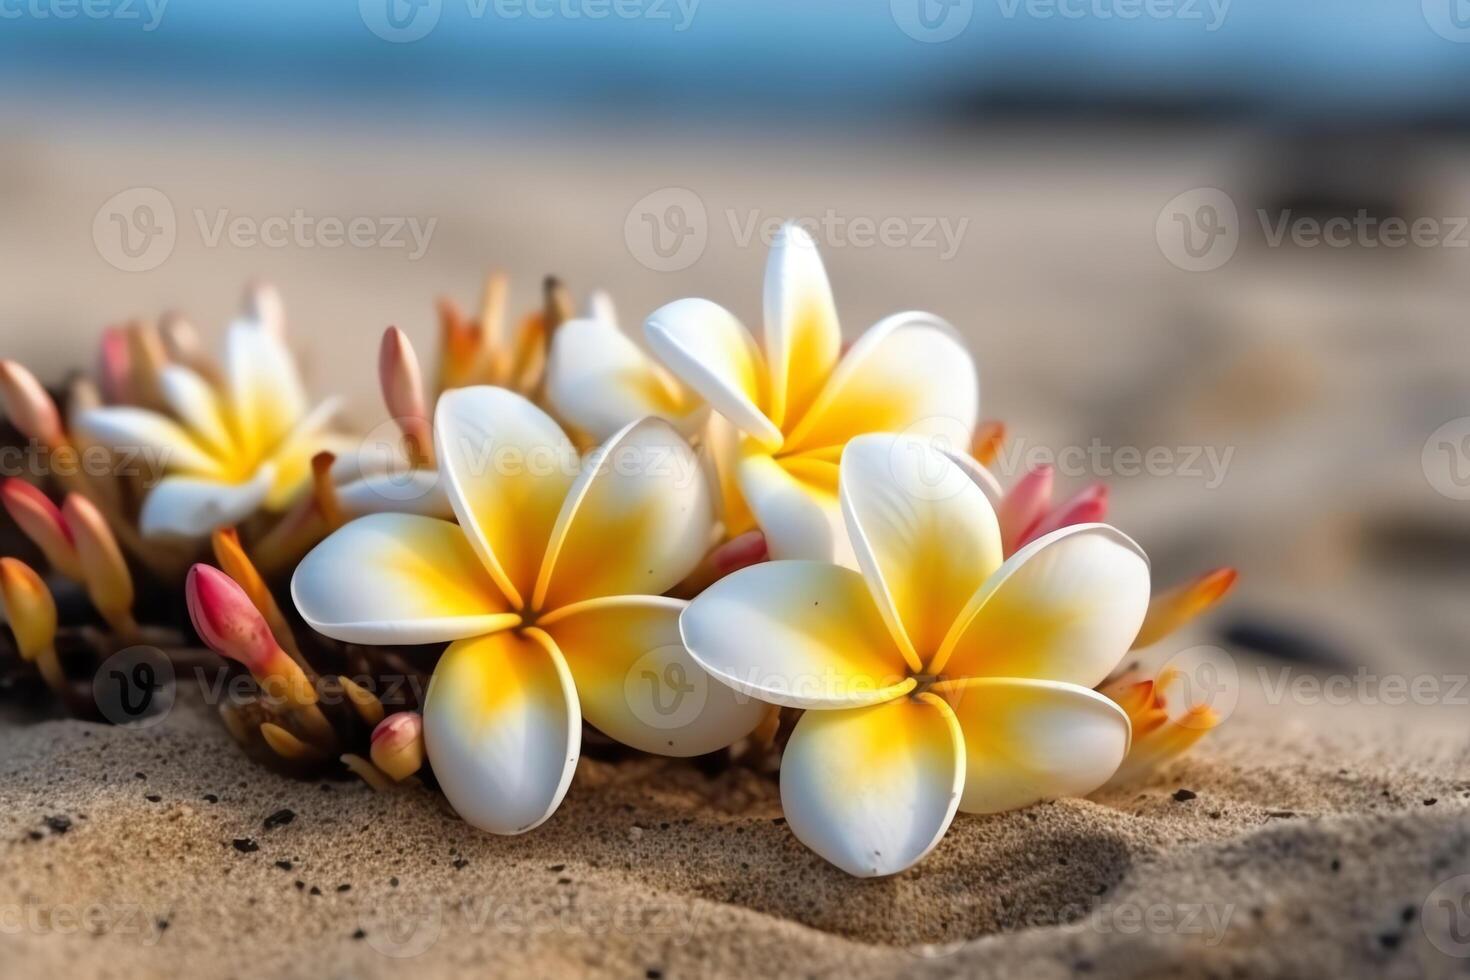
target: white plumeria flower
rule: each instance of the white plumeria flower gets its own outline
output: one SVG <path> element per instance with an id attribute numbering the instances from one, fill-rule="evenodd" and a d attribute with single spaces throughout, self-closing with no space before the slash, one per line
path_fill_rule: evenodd
<path id="1" fill-rule="evenodd" d="M 853 553 L 843 529 L 837 494 L 838 462 L 844 445 L 860 434 L 878 432 L 942 435 L 967 447 L 978 413 L 978 386 L 972 359 L 950 325 L 928 313 L 908 312 L 888 316 L 866 332 L 845 354 L 830 286 L 813 239 L 797 225 L 784 225 L 772 247 L 765 276 L 763 333 L 758 341 L 729 311 L 705 299 L 682 299 L 653 312 L 645 326 L 654 353 L 684 382 L 705 398 L 734 431 L 723 433 L 713 426 L 709 437 L 721 478 L 728 533 L 732 536 L 757 523 L 765 534 L 772 557 L 829 560 L 852 566 Z"/>
<path id="2" fill-rule="evenodd" d="M 349 642 L 385 644 L 451 643 L 436 667 L 424 704 L 424 736 L 434 772 L 452 806 L 469 823 L 494 833 L 515 834 L 534 828 L 556 810 L 570 783 L 579 753 L 582 718 L 627 746 L 665 755 L 689 757 L 718 749 L 749 733 L 761 718 L 764 706 L 706 678 L 679 639 L 678 618 L 686 602 L 661 596 L 690 572 L 707 551 L 713 527 L 711 496 L 691 448 L 665 421 L 649 419 L 628 425 L 583 463 L 566 435 L 547 414 L 520 396 L 500 388 L 472 386 L 441 395 L 434 419 L 435 455 L 458 523 L 407 514 L 376 514 L 346 524 L 310 552 L 293 575 L 292 597 L 307 623 L 323 634 Z"/>
<path id="3" fill-rule="evenodd" d="M 862 571 L 811 561 L 780 561 L 748 567 L 719 581 L 693 601 L 682 617 L 682 634 L 695 659 L 715 677 L 743 692 L 782 706 L 806 708 L 781 759 L 781 796 L 792 831 L 818 854 L 854 876 L 888 875 L 912 866 L 938 843 L 957 810 L 986 814 L 1021 807 L 1044 799 L 1084 795 L 1104 784 L 1124 760 L 1130 741 L 1129 717 L 1116 703 L 1093 690 L 1125 655 L 1149 604 L 1148 560 L 1132 541 L 1106 524 L 1074 525 L 1043 536 L 1002 563 L 1000 530 L 984 493 L 949 456 L 914 438 L 870 434 L 849 442 L 841 461 L 841 504 Z"/>
<path id="4" fill-rule="evenodd" d="M 325 449 L 343 453 L 355 444 L 327 429 L 341 401 L 333 398 L 311 409 L 295 360 L 281 337 L 264 321 L 243 317 L 227 330 L 222 384 L 218 387 L 188 367 L 173 362 L 160 371 L 161 393 L 173 417 L 134 406 L 91 408 L 80 415 L 77 423 L 91 439 L 133 459 L 156 463 L 167 475 L 147 494 L 138 520 L 144 536 L 198 537 L 240 521 L 261 508 L 283 511 L 310 482 L 312 456 Z"/>
<path id="5" fill-rule="evenodd" d="M 610 298 L 601 290 L 592 296 L 589 317 L 566 321 L 554 330 L 548 364 L 546 394 L 550 407 L 563 420 L 599 443 L 632 421 L 647 417 L 658 417 L 670 421 L 686 436 L 694 434 L 708 412 L 702 400 L 648 355 L 620 329 Z"/>

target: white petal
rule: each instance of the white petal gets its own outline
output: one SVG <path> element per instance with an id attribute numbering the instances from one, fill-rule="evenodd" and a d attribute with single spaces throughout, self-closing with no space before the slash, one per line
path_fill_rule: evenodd
<path id="1" fill-rule="evenodd" d="M 1064 683 L 996 677 L 940 683 L 931 690 L 951 704 L 965 738 L 967 770 L 961 809 L 971 813 L 993 813 L 1023 807 L 1042 800 L 1084 796 L 1105 784 L 1126 757 L 1131 739 L 1128 715 L 1110 699 L 1090 689 Z"/>
<path id="2" fill-rule="evenodd" d="M 763 345 L 769 377 L 769 415 L 778 428 L 801 417 L 826 382 L 838 360 L 841 346 L 841 334 L 831 290 L 816 244 L 805 230 L 792 223 L 781 228 L 770 251 L 764 282 L 764 328 Z"/>
<path id="3" fill-rule="evenodd" d="M 703 754 L 730 745 L 753 730 L 765 713 L 766 705 L 713 679 L 691 658 L 680 637 L 678 616 L 687 603 L 671 598 L 638 596 L 595 600 L 552 612 L 539 622 L 565 656 L 577 688 L 584 718 L 595 727 L 625 745 L 656 754 L 683 757 Z"/>
<path id="4" fill-rule="evenodd" d="M 184 428 L 163 415 L 135 407 L 104 407 L 85 411 L 79 418 L 79 425 L 91 440 L 119 452 L 141 454 L 140 463 L 155 463 L 165 471 L 203 475 L 222 474 L 222 464 L 208 453 Z"/>
<path id="5" fill-rule="evenodd" d="M 1055 680 L 1092 688 L 1103 681 L 1127 652 L 1146 614 L 1150 593 L 1148 558 L 1130 538 L 1106 524 L 1082 524 L 1060 529 L 1032 542 L 1010 557 L 973 597 L 928 669 L 951 678 L 993 676 Z"/>
<path id="6" fill-rule="evenodd" d="M 405 514 L 376 514 L 351 521 L 327 537 L 302 559 L 292 578 L 292 598 L 303 617 L 317 632 L 348 642 L 379 644 L 416 644 L 438 642 L 478 635 L 519 623 L 519 617 L 508 612 L 505 600 L 482 566 L 460 527 L 447 521 Z"/>
<path id="7" fill-rule="evenodd" d="M 998 480 L 986 467 L 967 453 L 946 450 L 946 454 L 981 490 L 992 509 L 997 511 L 1005 495 Z"/>
<path id="8" fill-rule="evenodd" d="M 160 373 L 160 383 L 163 396 L 169 407 L 197 439 L 205 444 L 215 455 L 230 459 L 235 449 L 224 409 L 219 396 L 210 383 L 194 371 L 176 364 L 168 364 Z"/>
<path id="9" fill-rule="evenodd" d="M 867 877 L 894 874 L 919 862 L 942 838 L 955 814 L 964 780 L 965 748 L 959 727 L 947 705 L 930 693 L 859 709 L 807 711 L 796 725 L 782 759 L 780 778 L 783 811 L 793 832 L 806 846 L 851 875 Z"/>
<path id="10" fill-rule="evenodd" d="M 605 440 L 626 425 L 648 416 L 664 418 L 688 432 L 698 425 L 697 402 L 677 385 L 655 362 L 614 325 L 598 319 L 579 319 L 563 323 L 554 334 L 547 372 L 547 397 L 558 416 L 598 441 Z"/>
<path id="11" fill-rule="evenodd" d="M 447 519 L 452 519 L 454 515 L 437 470 L 413 469 L 374 473 L 337 487 L 338 498 L 346 516 L 356 517 L 377 513 L 405 513 Z"/>
<path id="12" fill-rule="evenodd" d="M 570 440 L 547 414 L 523 397 L 504 389 L 481 386 L 450 390 L 439 397 L 435 419 L 435 452 L 451 505 L 493 578 L 498 582 L 513 605 L 520 606 L 531 597 L 555 522 L 580 470 L 580 461 Z"/>
<path id="13" fill-rule="evenodd" d="M 839 502 L 837 464 L 822 459 L 795 457 L 778 460 L 758 450 L 744 454 L 737 465 L 735 475 L 744 501 L 766 537 L 772 558 L 820 560 L 855 568 L 856 561 Z"/>
<path id="14" fill-rule="evenodd" d="M 701 395 L 718 412 L 773 451 L 782 444 L 781 430 L 760 410 L 765 398 L 763 375 L 765 368 L 760 351 L 744 326 L 729 311 L 705 299 L 684 299 L 655 310 L 644 326 L 649 344 L 663 363 L 684 383 Z"/>
<path id="15" fill-rule="evenodd" d="M 581 716 L 572 678 L 555 644 L 538 629 L 528 629 L 522 634 L 506 632 L 455 642 L 441 657 L 429 687 L 424 708 L 424 742 L 435 776 L 450 803 L 466 823 L 496 834 L 519 834 L 536 827 L 553 813 L 569 788 L 580 750 Z"/>
<path id="16" fill-rule="evenodd" d="M 189 538 L 204 537 L 219 528 L 236 524 L 253 514 L 263 504 L 275 477 L 273 467 L 262 466 L 250 481 L 242 483 L 226 483 L 203 477 L 167 476 L 149 491 L 139 515 L 139 531 L 146 537 L 171 536 Z"/>
<path id="17" fill-rule="evenodd" d="M 927 313 L 907 312 L 885 318 L 864 334 L 842 359 L 811 408 L 790 433 L 784 447 L 786 452 L 804 452 L 843 444 L 857 435 L 869 432 L 903 432 L 914 435 L 953 434 L 967 445 L 978 415 L 978 384 L 972 357 L 951 325 Z"/>
<path id="18" fill-rule="evenodd" d="M 916 671 L 937 651 L 967 602 L 1003 561 L 998 520 L 981 490 L 948 456 L 917 437 L 869 433 L 848 443 L 840 463 L 842 507 L 857 561 L 891 632 Z"/>
<path id="19" fill-rule="evenodd" d="M 694 452 L 669 423 L 649 417 L 630 424 L 587 457 L 582 473 L 568 495 L 551 533 L 532 602 L 535 609 L 552 609 L 585 599 L 618 595 L 659 595 L 673 587 L 693 570 L 712 545 L 714 530 L 713 500 L 704 472 Z"/>
<path id="20" fill-rule="evenodd" d="M 294 357 L 278 334 L 238 320 L 227 331 L 224 362 L 230 407 L 238 440 L 250 455 L 264 454 L 280 443 L 296 426 L 307 412 L 308 406 L 305 390 Z"/>
<path id="21" fill-rule="evenodd" d="M 735 689 L 772 703 L 793 707 L 847 707 L 884 702 L 915 687 L 904 660 L 887 631 L 860 574 L 822 562 L 774 561 L 746 567 L 717 581 L 692 601 L 681 617 L 682 638 L 696 661 L 709 673 Z"/>

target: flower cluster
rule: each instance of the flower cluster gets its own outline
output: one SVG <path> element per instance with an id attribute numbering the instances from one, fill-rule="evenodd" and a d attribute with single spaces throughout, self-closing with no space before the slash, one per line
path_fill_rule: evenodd
<path id="1" fill-rule="evenodd" d="M 647 316 L 644 347 L 621 331 L 607 296 L 596 293 L 580 317 L 559 281 L 547 279 L 540 308 L 507 330 L 505 279 L 491 276 L 477 320 L 442 301 L 440 363 L 431 388 L 403 331 L 385 332 L 377 363 L 391 438 L 354 440 L 332 427 L 333 400 L 312 408 L 286 343 L 279 297 L 257 288 L 213 363 L 180 318 L 108 332 L 97 379 L 74 382 L 65 416 L 31 374 L 0 361 L 0 395 L 14 427 L 58 453 L 140 451 L 147 472 L 64 478 L 59 508 L 38 481 L 6 483 L 0 499 L 52 572 L 45 577 L 17 558 L 0 558 L 0 589 L 20 662 L 70 703 L 78 698 L 56 639 L 65 632 L 48 581 L 78 583 L 114 647 L 167 627 L 193 634 L 251 678 L 257 695 L 220 706 L 226 725 L 247 750 L 297 772 L 341 764 L 383 790 L 427 771 L 463 819 L 492 833 L 521 834 L 551 817 L 569 789 L 587 730 L 637 751 L 680 757 L 712 754 L 779 765 L 782 805 L 794 834 L 822 857 L 853 875 L 885 875 L 909 868 L 940 841 L 957 812 L 995 813 L 1148 775 L 1217 723 L 1210 709 L 1165 696 L 1174 678 L 1117 671 L 1128 650 L 1153 644 L 1220 599 L 1235 579 L 1226 568 L 1150 598 L 1149 562 L 1133 540 L 1104 523 L 1108 492 L 1099 484 L 1055 505 L 1050 470 L 1033 470 L 1005 490 L 987 470 L 1005 427 L 980 421 L 976 368 L 954 328 L 929 313 L 895 313 L 844 347 L 831 290 L 813 240 L 789 225 L 771 248 L 758 333 L 707 299 L 679 299 Z M 368 682 L 386 669 L 427 678 L 426 692 L 391 713 Z M 190 563 L 209 545 L 215 564 Z"/>

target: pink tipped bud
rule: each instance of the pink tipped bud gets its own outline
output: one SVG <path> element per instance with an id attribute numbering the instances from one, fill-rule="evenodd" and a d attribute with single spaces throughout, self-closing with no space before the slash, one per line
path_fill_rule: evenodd
<path id="1" fill-rule="evenodd" d="M 385 404 L 407 439 L 410 459 L 417 466 L 429 465 L 432 460 L 432 440 L 423 380 L 418 358 L 408 338 L 399 328 L 391 326 L 383 334 L 379 356 L 379 376 Z"/>
<path id="2" fill-rule="evenodd" d="M 65 444 L 65 435 L 55 402 L 32 373 L 14 360 L 0 360 L 0 403 L 11 422 L 26 437 L 53 447 Z"/>
<path id="3" fill-rule="evenodd" d="M 215 652 L 244 665 L 269 696 L 302 708 L 316 705 L 316 691 L 299 665 L 279 646 L 266 621 L 242 587 L 221 570 L 205 564 L 194 564 L 186 576 L 185 597 L 191 619 L 201 639 Z M 318 728 L 330 731 L 326 721 L 315 711 L 312 719 Z"/>
<path id="4" fill-rule="evenodd" d="M 1042 519 L 1021 541 L 1021 545 L 1056 530 L 1078 524 L 1102 522 L 1106 517 L 1108 501 L 1108 490 L 1105 484 L 1095 483 L 1086 488 Z"/>
<path id="5" fill-rule="evenodd" d="M 92 602 L 114 628 L 123 633 L 137 629 L 131 613 L 134 601 L 134 586 L 127 564 L 116 539 L 102 514 L 91 501 L 77 493 L 70 493 L 63 501 L 62 514 L 75 544 L 85 585 Z"/>
<path id="6" fill-rule="evenodd" d="M 0 558 L 0 598 L 14 634 L 22 658 L 33 662 L 53 649 L 57 625 L 57 611 L 52 594 L 36 572 L 17 558 Z"/>
<path id="7" fill-rule="evenodd" d="M 187 574 L 185 592 L 189 613 L 196 630 L 206 645 L 219 654 L 242 664 L 254 674 L 264 673 L 278 648 L 268 625 L 243 588 L 221 570 L 208 565 L 195 563 Z"/>
<path id="8" fill-rule="evenodd" d="M 383 719 L 372 732 L 370 755 L 374 764 L 396 782 L 401 781 L 419 770 L 424 760 L 423 724 L 421 715 L 413 712 L 398 712 Z"/>
<path id="9" fill-rule="evenodd" d="M 59 572 L 76 581 L 83 581 L 82 571 L 72 534 L 63 517 L 61 510 L 39 489 L 18 478 L 9 478 L 0 487 L 0 501 L 11 518 L 43 553 L 51 566 Z"/>
<path id="10" fill-rule="evenodd" d="M 997 511 L 1004 554 L 1011 555 L 1029 537 L 1031 532 L 1043 518 L 1050 504 L 1054 479 L 1054 472 L 1051 466 L 1040 466 L 1030 470 L 1005 494 Z"/>
<path id="11" fill-rule="evenodd" d="M 722 577 L 742 568 L 764 561 L 768 558 L 768 546 L 762 531 L 752 530 L 739 535 L 718 547 L 711 556 L 711 562 L 717 575 Z"/>
<path id="12" fill-rule="evenodd" d="M 129 339 L 126 330 L 120 327 L 110 327 L 103 330 L 99 346 L 98 374 L 103 396 L 111 404 L 125 404 L 131 402 L 131 355 Z"/>

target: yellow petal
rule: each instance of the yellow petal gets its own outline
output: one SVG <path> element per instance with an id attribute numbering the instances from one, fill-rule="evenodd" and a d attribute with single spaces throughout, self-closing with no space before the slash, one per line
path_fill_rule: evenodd
<path id="1" fill-rule="evenodd" d="M 202 377 L 191 369 L 170 363 L 161 370 L 159 380 L 162 394 L 170 410 L 209 451 L 228 462 L 237 454 L 229 429 L 225 407 L 213 387 Z"/>
<path id="2" fill-rule="evenodd" d="M 291 587 L 293 600 L 304 618 L 316 631 L 347 642 L 413 644 L 438 642 L 472 636 L 515 625 L 521 618 L 508 610 L 505 599 L 486 572 L 461 528 L 447 521 L 404 514 L 375 514 L 350 522 L 319 543 L 296 568 Z"/>
<path id="3" fill-rule="evenodd" d="M 1149 570 L 1146 556 L 1130 538 L 1106 524 L 1083 524 L 1064 528 L 1031 542 L 1006 561 L 971 600 L 927 670 L 953 678 L 980 676 L 1057 680 L 1091 688 L 1103 681 L 1127 651 L 1142 621 L 1149 600 Z"/>
<path id="4" fill-rule="evenodd" d="M 581 466 L 571 441 L 547 414 L 524 398 L 504 389 L 481 386 L 446 391 L 439 399 L 435 419 L 435 449 L 447 497 L 489 572 L 515 607 L 520 608 L 531 598 L 554 525 Z"/>
<path id="5" fill-rule="evenodd" d="M 660 595 L 690 573 L 711 546 L 714 527 L 713 504 L 703 469 L 691 448 L 668 422 L 650 417 L 629 425 L 588 456 L 581 476 L 566 497 L 549 542 L 531 605 L 538 610 L 549 610 L 585 599 L 618 595 Z"/>
<path id="6" fill-rule="evenodd" d="M 736 469 L 736 477 L 743 499 L 766 537 L 771 556 L 778 559 L 805 559 L 826 561 L 850 567 L 857 566 L 842 513 L 838 491 L 839 470 L 836 463 L 810 457 L 773 458 L 748 440 Z"/>
<path id="7" fill-rule="evenodd" d="M 228 329 L 224 360 L 229 405 L 236 442 L 248 458 L 259 458 L 276 446 L 291 432 L 306 414 L 308 406 L 305 390 L 295 360 L 281 336 L 250 321 L 238 321 Z"/>
<path id="8" fill-rule="evenodd" d="M 719 580 L 692 601 L 681 618 L 682 637 L 697 662 L 718 679 L 740 691 L 772 703 L 794 707 L 849 707 L 887 701 L 914 688 L 908 667 L 888 633 L 860 574 L 819 561 L 775 561 L 749 566 Z"/>
<path id="9" fill-rule="evenodd" d="M 599 599 L 561 609 L 543 618 L 540 623 L 564 654 L 578 690 L 582 712 L 587 721 L 621 743 L 655 754 L 684 757 L 703 754 L 729 745 L 750 732 L 764 716 L 766 705 L 711 678 L 690 656 L 679 635 L 679 615 L 687 603 L 675 599 L 642 596 Z"/>
<path id="10" fill-rule="evenodd" d="M 915 864 L 939 843 L 954 817 L 965 778 L 966 748 L 953 713 L 942 700 L 929 693 L 858 709 L 809 711 L 801 716 L 783 756 L 780 776 L 783 811 L 795 836 L 819 855 L 851 875 L 867 877 L 894 874 Z"/>
<path id="11" fill-rule="evenodd" d="M 521 633 L 504 632 L 456 642 L 447 649 L 437 665 L 426 696 L 423 731 L 427 752 L 440 786 L 459 816 L 477 828 L 499 834 L 518 834 L 536 827 L 556 810 L 571 783 L 580 749 L 581 717 L 570 672 L 555 645 L 541 630 L 529 629 Z"/>
<path id="12" fill-rule="evenodd" d="M 1130 729 L 1127 715 L 1114 702 L 1090 689 L 1058 682 L 992 677 L 939 683 L 931 691 L 946 700 L 956 715 L 965 740 L 966 776 L 960 808 L 968 813 L 994 813 L 1026 806 L 1041 800 L 1083 796 L 1105 784 L 1121 764 L 1129 749 Z"/>
<path id="13" fill-rule="evenodd" d="M 746 328 L 730 312 L 705 299 L 683 299 L 667 305 L 652 313 L 644 326 L 648 342 L 663 364 L 685 384 L 700 394 L 715 411 L 773 451 L 782 444 L 780 428 L 761 410 L 767 399 L 763 386 L 764 365 L 762 355 Z"/>
<path id="14" fill-rule="evenodd" d="M 784 428 L 789 420 L 800 419 L 837 364 L 841 345 L 841 335 L 831 289 L 816 246 L 810 235 L 798 226 L 789 223 L 780 230 L 769 255 L 764 284 L 764 327 L 763 344 L 769 380 L 769 417 L 777 427 Z"/>
<path id="15" fill-rule="evenodd" d="M 964 450 L 978 415 L 978 385 L 971 357 L 951 326 L 928 313 L 898 313 L 879 322 L 860 338 L 840 362 L 808 412 L 794 428 L 789 427 L 784 452 L 797 453 L 843 444 L 857 435 L 870 432 L 951 433 L 964 442 L 949 448 Z"/>
<path id="16" fill-rule="evenodd" d="M 919 438 L 870 433 L 849 442 L 841 461 L 841 496 L 848 529 L 860 567 L 891 632 L 916 672 L 937 652 L 962 609 L 1002 561 L 1000 534 L 995 515 L 981 488 L 945 454 Z"/>

